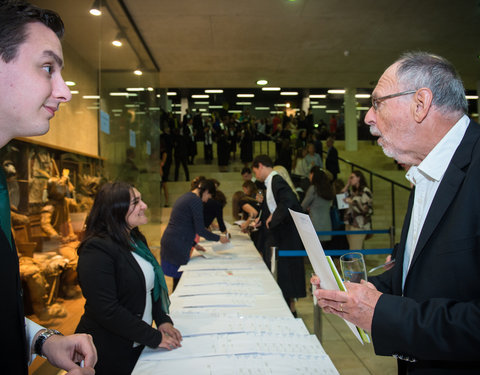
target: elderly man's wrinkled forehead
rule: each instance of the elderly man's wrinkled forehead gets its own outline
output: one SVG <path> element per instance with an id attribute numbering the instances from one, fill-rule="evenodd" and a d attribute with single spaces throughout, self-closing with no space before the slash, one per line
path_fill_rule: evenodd
<path id="1" fill-rule="evenodd" d="M 374 96 L 379 97 L 388 95 L 397 91 L 395 91 L 399 86 L 397 74 L 399 63 L 397 62 L 388 67 L 382 75 L 379 80 L 374 90 Z"/>

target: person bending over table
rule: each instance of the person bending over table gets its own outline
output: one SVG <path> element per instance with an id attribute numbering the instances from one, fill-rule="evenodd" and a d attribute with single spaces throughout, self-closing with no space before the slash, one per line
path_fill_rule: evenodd
<path id="1" fill-rule="evenodd" d="M 169 221 L 161 240 L 161 264 L 165 274 L 173 278 L 173 289 L 174 291 L 182 274 L 177 269 L 188 262 L 192 247 L 194 247 L 198 250 L 204 251 L 203 247 L 195 242 L 196 235 L 201 236 L 210 241 L 219 241 L 223 243 L 229 242 L 228 236 L 220 236 L 209 231 L 204 227 L 203 206 L 202 202 L 207 202 L 216 192 L 215 184 L 212 180 L 206 179 L 199 182 L 198 186 L 191 191 L 184 194 L 178 198 L 173 207 Z"/>
<path id="2" fill-rule="evenodd" d="M 139 191 L 125 182 L 106 183 L 98 193 L 86 222 L 86 228 L 79 250 L 78 271 L 79 283 L 86 300 L 84 313 L 75 331 L 92 334 L 98 353 L 98 361 L 95 367 L 96 374 L 130 374 L 133 369 L 144 346 L 165 348 L 169 350 L 180 347 L 181 333 L 173 327 L 172 321 L 168 315 L 169 301 L 167 288 L 162 269 L 149 249 L 145 238 L 137 227 L 148 222 L 145 212 L 147 206 L 142 200 Z M 154 320 L 157 328 L 151 327 Z"/>

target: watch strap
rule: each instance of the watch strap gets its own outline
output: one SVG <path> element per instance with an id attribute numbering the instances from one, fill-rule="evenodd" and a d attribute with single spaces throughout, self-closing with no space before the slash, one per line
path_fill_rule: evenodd
<path id="1" fill-rule="evenodd" d="M 42 349 L 45 342 L 48 338 L 54 335 L 58 335 L 62 336 L 64 335 L 57 330 L 53 329 L 46 329 L 38 336 L 35 342 L 34 347 L 34 353 L 44 358 L 46 358 L 43 353 Z"/>

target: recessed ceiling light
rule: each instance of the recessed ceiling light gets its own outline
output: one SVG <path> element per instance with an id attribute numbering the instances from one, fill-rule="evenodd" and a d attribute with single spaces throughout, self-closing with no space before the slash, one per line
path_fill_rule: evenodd
<path id="1" fill-rule="evenodd" d="M 195 94 L 190 96 L 194 99 L 210 98 L 209 97 L 209 95 L 199 94 Z"/>
<path id="2" fill-rule="evenodd" d="M 246 93 L 242 94 L 237 94 L 237 97 L 246 98 L 252 98 L 256 95 L 253 94 L 249 94 Z"/>
<path id="3" fill-rule="evenodd" d="M 262 87 L 262 91 L 279 91 L 282 89 L 279 87 Z"/>
<path id="4" fill-rule="evenodd" d="M 345 94 L 345 90 L 343 89 L 332 89 L 327 91 L 329 92 L 327 93 L 332 94 Z"/>
<path id="5" fill-rule="evenodd" d="M 369 94 L 356 94 L 355 97 L 358 98 L 369 98 L 372 96 Z"/>
<path id="6" fill-rule="evenodd" d="M 77 84 L 73 81 L 65 81 L 65 84 L 70 87 L 70 86 L 74 86 Z"/>
<path id="7" fill-rule="evenodd" d="M 79 94 L 79 91 L 77 90 L 71 90 L 70 93 L 73 94 Z"/>
<path id="8" fill-rule="evenodd" d="M 477 95 L 466 95 L 466 99 L 469 100 L 476 100 L 480 97 Z"/>
<path id="9" fill-rule="evenodd" d="M 256 82 L 258 86 L 259 85 L 264 85 L 268 84 L 268 81 L 263 79 L 261 79 Z"/>
<path id="10" fill-rule="evenodd" d="M 298 92 L 289 92 L 285 91 L 287 92 L 281 92 L 280 95 L 287 96 L 294 96 L 298 95 Z"/>
<path id="11" fill-rule="evenodd" d="M 178 94 L 175 92 L 167 92 L 167 96 L 175 96 Z"/>
<path id="12" fill-rule="evenodd" d="M 326 98 L 326 95 L 324 94 L 313 94 L 309 95 L 309 98 Z"/>
<path id="13" fill-rule="evenodd" d="M 86 99 L 100 99 L 100 96 L 98 95 L 85 95 L 81 98 Z"/>
<path id="14" fill-rule="evenodd" d="M 209 94 L 210 93 L 221 93 L 225 92 L 221 89 L 207 89 L 206 88 L 205 93 Z"/>
<path id="15" fill-rule="evenodd" d="M 134 72 L 135 75 L 141 76 L 143 74 L 142 70 L 138 69 L 137 68 Z"/>

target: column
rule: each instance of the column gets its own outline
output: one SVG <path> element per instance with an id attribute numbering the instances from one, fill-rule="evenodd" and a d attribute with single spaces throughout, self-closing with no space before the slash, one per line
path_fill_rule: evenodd
<path id="1" fill-rule="evenodd" d="M 358 131 L 356 111 L 356 97 L 355 99 L 356 92 L 356 88 L 347 88 L 344 97 L 344 109 L 345 131 L 345 149 L 348 151 L 358 151 Z"/>

